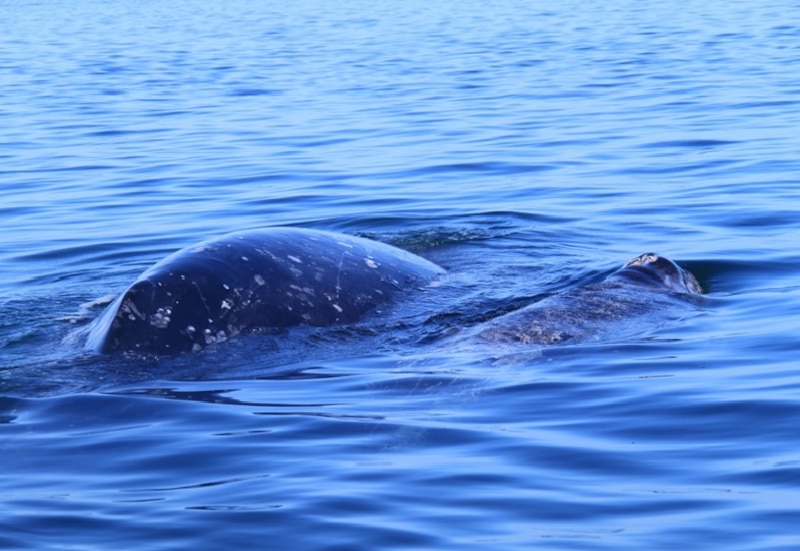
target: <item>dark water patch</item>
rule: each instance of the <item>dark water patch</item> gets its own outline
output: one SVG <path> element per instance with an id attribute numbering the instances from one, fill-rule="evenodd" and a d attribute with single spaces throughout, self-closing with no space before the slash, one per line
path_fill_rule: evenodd
<path id="1" fill-rule="evenodd" d="M 667 148 L 669 149 L 685 147 L 690 148 L 711 148 L 721 146 L 731 145 L 741 143 L 737 141 L 705 139 L 687 139 L 685 140 L 676 140 L 655 142 L 643 145 L 642 147 L 649 148 Z"/>
<path id="2" fill-rule="evenodd" d="M 744 102 L 733 105 L 732 108 L 739 109 L 756 109 L 766 107 L 766 108 L 781 107 L 791 107 L 800 104 L 800 100 L 778 100 L 776 101 L 758 101 Z"/>
<path id="3" fill-rule="evenodd" d="M 236 97 L 268 96 L 272 96 L 282 94 L 283 92 L 279 90 L 272 89 L 256 88 L 239 88 L 230 92 L 229 95 Z"/>
<path id="4" fill-rule="evenodd" d="M 150 134 L 160 134 L 168 132 L 166 129 L 158 128 L 154 128 L 150 129 L 112 129 L 98 130 L 85 133 L 89 136 L 104 138 L 102 137 L 124 137 L 129 138 L 139 134 L 149 135 Z"/>
<path id="5" fill-rule="evenodd" d="M 393 175 L 393 177 L 401 177 L 421 175 L 429 175 L 440 173 L 451 174 L 477 172 L 491 175 L 514 174 L 533 172 L 539 172 L 553 170 L 554 166 L 531 164 L 505 163 L 492 162 L 478 162 L 474 163 L 464 163 L 440 165 L 432 165 L 418 168 Z"/>

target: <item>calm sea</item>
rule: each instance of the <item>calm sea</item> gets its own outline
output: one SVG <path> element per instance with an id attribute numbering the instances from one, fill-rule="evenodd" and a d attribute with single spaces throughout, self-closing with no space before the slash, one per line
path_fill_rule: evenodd
<path id="1" fill-rule="evenodd" d="M 0 549 L 303 549 L 314 550 L 485 549 L 624 550 L 660 549 L 793 550 L 800 547 L 800 279 L 800 7 L 789 1 L 421 1 L 2 0 L 0 9 L 0 398 Z M 355 234 L 395 244 L 439 263 L 449 271 L 436 289 L 412 297 L 392 323 L 379 317 L 353 327 L 242 337 L 206 352 L 159 360 L 85 353 L 82 332 L 108 301 L 147 267 L 174 250 L 230 230 L 286 224 Z M 499 312 L 600 279 L 633 256 L 651 250 L 675 259 L 694 272 L 708 293 L 699 305 L 625 337 L 581 345 L 470 352 L 447 339 Z"/>

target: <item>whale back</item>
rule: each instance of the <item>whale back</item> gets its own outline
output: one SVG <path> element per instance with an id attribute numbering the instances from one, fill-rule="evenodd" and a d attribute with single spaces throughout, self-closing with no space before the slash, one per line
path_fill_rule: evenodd
<path id="1" fill-rule="evenodd" d="M 297 325 L 324 326 L 355 322 L 369 311 L 411 285 L 426 283 L 443 269 L 420 257 L 388 245 L 357 237 L 303 229 L 276 228 L 229 234 L 179 251 L 161 261 L 145 272 L 105 310 L 90 331 L 86 347 L 105 353 L 121 350 L 135 350 L 164 354 L 195 350 L 227 339 L 247 328 L 281 329 Z"/>
<path id="2" fill-rule="evenodd" d="M 611 274 L 602 283 L 575 288 L 560 294 L 553 295 L 526 307 L 493 319 L 479 326 L 474 334 L 479 340 L 497 343 L 517 343 L 546 346 L 555 344 L 589 342 L 605 339 L 614 340 L 646 331 L 648 326 L 657 326 L 671 315 L 682 312 L 693 303 L 693 297 L 703 292 L 700 285 L 692 274 L 667 258 L 651 253 L 636 257 Z"/>

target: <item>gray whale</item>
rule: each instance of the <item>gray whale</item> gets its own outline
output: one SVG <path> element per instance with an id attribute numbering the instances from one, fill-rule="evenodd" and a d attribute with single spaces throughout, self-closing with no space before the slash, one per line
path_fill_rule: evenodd
<path id="1" fill-rule="evenodd" d="M 383 243 L 341 234 L 297 228 L 269 228 L 233 233 L 205 241 L 172 254 L 148 269 L 99 316 L 90 329 L 86 345 L 88 349 L 103 353 L 129 350 L 163 354 L 197 351 L 208 345 L 226 340 L 246 329 L 259 327 L 277 329 L 299 325 L 322 326 L 354 322 L 378 305 L 390 299 L 399 291 L 428 283 L 443 269 L 416 255 Z"/>
<path id="2" fill-rule="evenodd" d="M 645 320 L 655 318 L 662 320 L 671 312 L 684 312 L 687 301 L 695 300 L 702 290 L 694 275 L 667 258 L 653 253 L 646 253 L 633 259 L 611 274 L 602 283 L 572 289 L 564 293 L 551 296 L 531 305 L 491 320 L 476 327 L 471 336 L 479 341 L 498 343 L 517 343 L 543 346 L 564 343 L 576 343 L 597 340 L 610 335 L 618 337 L 623 334 L 640 332 Z"/>

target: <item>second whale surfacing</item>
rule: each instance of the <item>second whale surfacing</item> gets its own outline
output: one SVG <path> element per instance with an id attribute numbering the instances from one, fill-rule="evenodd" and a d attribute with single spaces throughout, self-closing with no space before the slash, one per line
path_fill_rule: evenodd
<path id="1" fill-rule="evenodd" d="M 354 322 L 401 291 L 424 285 L 443 272 L 442 268 L 412 253 L 372 240 L 328 232 L 296 228 L 267 228 L 233 233 L 205 241 L 172 254 L 146 271 L 102 313 L 91 328 L 86 347 L 97 352 L 134 351 L 163 354 L 197 351 L 209 345 L 224 341 L 249 328 L 281 329 L 298 325 L 327 326 Z"/>
<path id="2" fill-rule="evenodd" d="M 544 346 L 558 344 L 573 344 L 604 340 L 616 340 L 631 333 L 640 333 L 653 321 L 657 324 L 668 318 L 670 312 L 684 312 L 688 302 L 696 300 L 703 290 L 693 274 L 667 258 L 653 253 L 646 253 L 631 260 L 600 283 L 576 288 L 544 299 L 531 305 L 493 319 L 476 327 L 471 336 L 473 340 L 496 343 L 515 343 Z"/>

